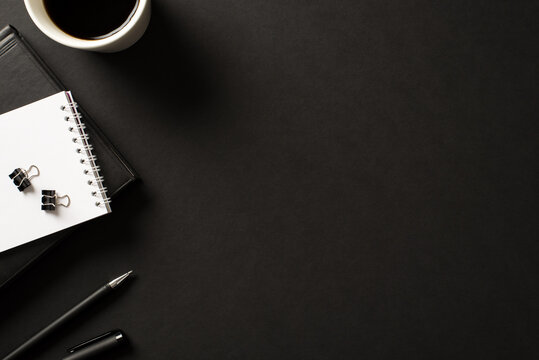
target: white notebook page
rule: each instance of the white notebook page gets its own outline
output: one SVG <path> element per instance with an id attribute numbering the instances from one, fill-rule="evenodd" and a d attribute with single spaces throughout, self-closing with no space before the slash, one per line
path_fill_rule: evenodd
<path id="1" fill-rule="evenodd" d="M 107 207 L 96 206 L 96 196 L 91 193 L 99 189 L 87 183 L 93 176 L 84 174 L 84 170 L 89 168 L 79 161 L 86 156 L 76 151 L 81 145 L 72 141 L 78 134 L 69 132 L 68 128 L 75 125 L 64 120 L 65 116 L 71 114 L 62 110 L 60 106 L 68 106 L 67 94 L 62 92 L 4 114 L 0 118 L 0 252 L 59 231 L 105 214 L 109 211 Z M 17 168 L 29 169 L 30 165 L 36 165 L 40 171 L 40 175 L 31 179 L 31 186 L 20 192 L 8 176 Z M 55 211 L 41 211 L 41 190 L 56 190 L 57 195 L 69 195 L 71 202 L 70 207 L 57 206 Z"/>

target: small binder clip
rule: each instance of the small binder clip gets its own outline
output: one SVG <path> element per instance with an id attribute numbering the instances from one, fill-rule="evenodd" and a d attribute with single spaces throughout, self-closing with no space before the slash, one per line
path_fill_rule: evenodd
<path id="1" fill-rule="evenodd" d="M 36 165 L 31 165 L 27 170 L 20 168 L 16 168 L 9 176 L 13 181 L 13 182 L 18 189 L 21 192 L 32 184 L 28 181 L 34 177 L 41 175 L 40 172 Z M 34 167 L 37 173 L 33 175 L 28 175 Z"/>
<path id="2" fill-rule="evenodd" d="M 42 201 L 41 210 L 50 211 L 56 211 L 56 206 L 60 206 L 69 207 L 70 203 L 70 199 L 68 195 L 58 196 L 55 190 L 42 190 Z M 67 199 L 67 203 L 61 203 L 57 201 L 60 199 Z"/>
<path id="3" fill-rule="evenodd" d="M 94 358 L 98 355 L 101 355 L 106 352 L 114 349 L 123 344 L 127 341 L 125 335 L 121 330 L 117 329 L 118 330 L 113 330 L 86 341 L 67 350 L 69 355 L 63 358 L 63 360 L 75 360 L 90 358 Z"/>

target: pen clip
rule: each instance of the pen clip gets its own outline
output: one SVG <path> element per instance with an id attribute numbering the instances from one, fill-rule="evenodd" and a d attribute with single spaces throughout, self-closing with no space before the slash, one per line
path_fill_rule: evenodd
<path id="1" fill-rule="evenodd" d="M 96 343 L 105 338 L 111 335 L 116 334 L 123 336 L 121 330 L 117 329 L 110 331 L 83 342 L 68 349 L 67 352 L 70 353 L 74 353 L 92 344 Z"/>

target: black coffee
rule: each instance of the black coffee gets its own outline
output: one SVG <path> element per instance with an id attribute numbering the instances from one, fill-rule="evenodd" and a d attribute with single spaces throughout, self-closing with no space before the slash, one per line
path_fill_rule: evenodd
<path id="1" fill-rule="evenodd" d="M 133 15 L 138 4 L 138 0 L 44 0 L 44 4 L 48 14 L 55 24 L 66 33 L 75 37 L 94 40 L 104 38 L 113 34 L 125 26 Z"/>

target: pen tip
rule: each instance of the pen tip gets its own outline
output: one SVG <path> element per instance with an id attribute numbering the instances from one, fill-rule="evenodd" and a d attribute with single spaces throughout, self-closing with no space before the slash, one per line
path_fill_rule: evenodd
<path id="1" fill-rule="evenodd" d="M 130 275 L 133 271 L 131 270 L 126 273 L 109 282 L 108 284 L 111 288 L 115 288 L 117 286 Z"/>

